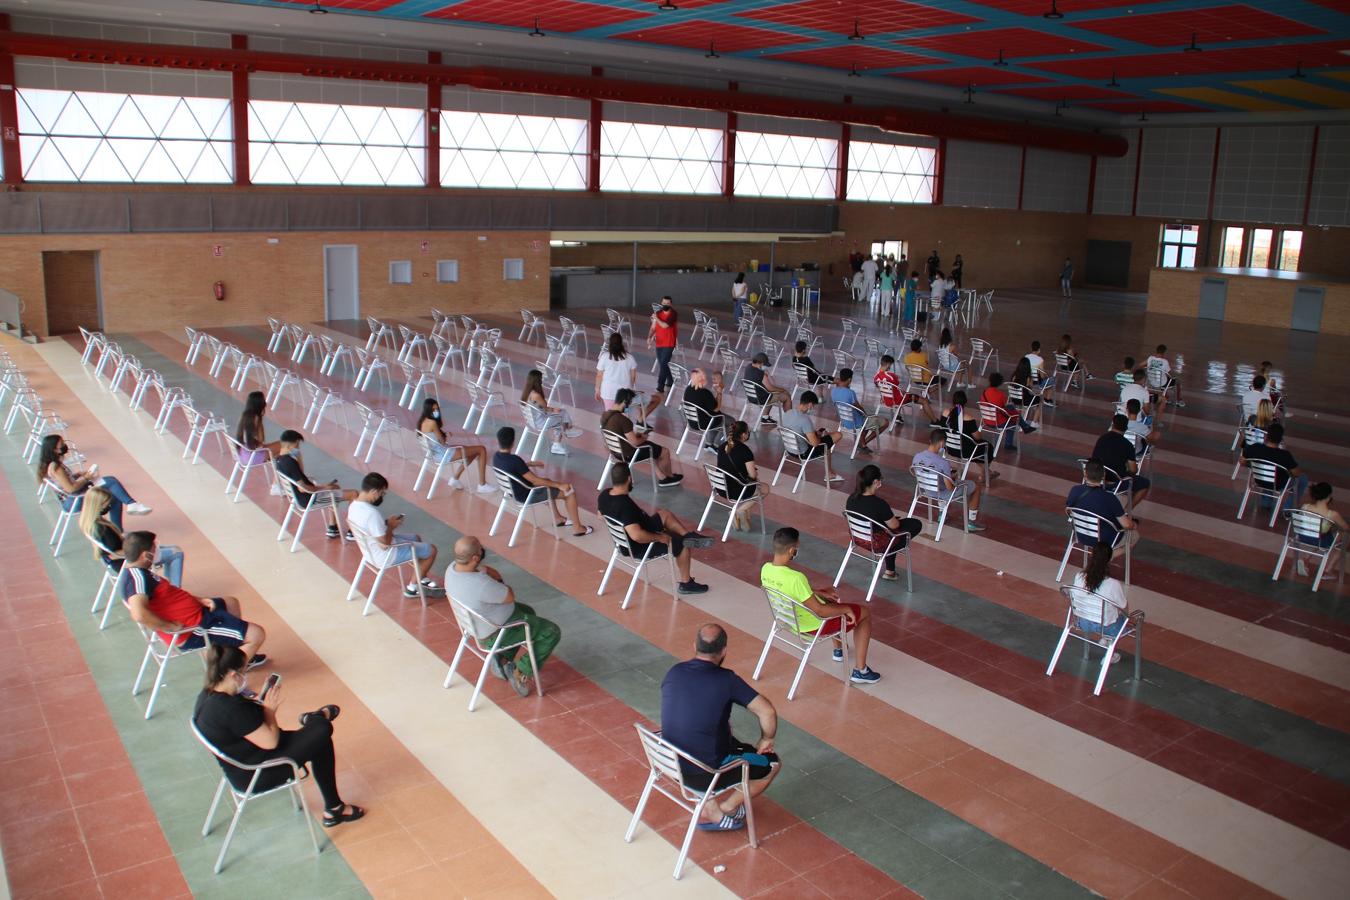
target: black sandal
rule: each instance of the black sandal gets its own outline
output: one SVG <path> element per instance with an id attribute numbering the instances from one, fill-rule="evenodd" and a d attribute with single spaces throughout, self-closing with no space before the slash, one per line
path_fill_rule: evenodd
<path id="1" fill-rule="evenodd" d="M 350 804 L 344 804 L 333 809 L 325 810 L 322 819 L 323 827 L 330 828 L 346 822 L 359 820 L 364 816 L 366 811 L 361 807 Z M 350 812 L 343 812 L 343 810 L 350 810 Z"/>
<path id="2" fill-rule="evenodd" d="M 594 527 L 587 525 L 584 531 L 580 532 L 572 532 L 572 535 L 576 537 L 582 537 L 587 536 L 594 533 Z"/>
<path id="3" fill-rule="evenodd" d="M 340 707 L 335 704 L 329 704 L 316 711 L 306 712 L 299 717 L 299 724 L 303 729 L 312 715 L 322 715 L 332 722 L 340 715 Z"/>

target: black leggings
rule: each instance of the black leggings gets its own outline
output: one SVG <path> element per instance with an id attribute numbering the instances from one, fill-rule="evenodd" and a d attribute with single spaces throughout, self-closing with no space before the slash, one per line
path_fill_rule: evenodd
<path id="1" fill-rule="evenodd" d="M 308 764 L 312 777 L 322 796 L 325 810 L 335 809 L 343 804 L 336 782 L 335 769 L 335 752 L 332 738 L 334 725 L 321 713 L 313 713 L 299 731 L 281 731 L 278 747 L 269 753 L 269 758 L 289 758 L 301 764 Z M 261 791 L 281 785 L 292 776 L 289 769 L 278 767 L 263 771 L 254 790 Z"/>
<path id="2" fill-rule="evenodd" d="M 899 528 L 895 533 L 903 533 L 908 535 L 907 539 L 899 545 L 906 547 L 921 533 L 923 526 L 922 520 L 915 518 L 903 518 L 899 519 Z M 885 570 L 892 573 L 896 573 L 896 559 L 899 554 L 892 554 L 885 557 Z"/>

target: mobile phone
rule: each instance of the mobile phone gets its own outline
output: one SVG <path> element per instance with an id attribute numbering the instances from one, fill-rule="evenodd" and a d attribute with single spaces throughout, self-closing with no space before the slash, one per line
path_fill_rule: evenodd
<path id="1" fill-rule="evenodd" d="M 270 692 L 278 685 L 282 678 L 281 673 L 273 672 L 266 679 L 258 697 L 259 702 L 265 701 Z"/>

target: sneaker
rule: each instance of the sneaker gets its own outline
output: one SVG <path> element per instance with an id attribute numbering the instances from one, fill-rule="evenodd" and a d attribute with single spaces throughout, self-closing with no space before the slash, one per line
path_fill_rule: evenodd
<path id="1" fill-rule="evenodd" d="M 124 514 L 135 516 L 147 515 L 151 513 L 153 509 L 149 506 L 138 502 L 134 502 L 124 507 Z"/>
<path id="2" fill-rule="evenodd" d="M 843 482 L 845 479 L 843 475 L 837 474 L 831 474 L 826 479 L 826 483 L 836 483 Z"/>
<path id="3" fill-rule="evenodd" d="M 986 527 L 973 520 L 967 520 L 965 527 L 966 533 L 978 533 L 986 531 Z"/>
<path id="4" fill-rule="evenodd" d="M 528 697 L 532 691 L 531 677 L 523 674 L 517 670 L 512 672 L 512 677 L 508 679 L 511 685 L 521 697 Z"/>
<path id="5" fill-rule="evenodd" d="M 344 532 L 343 536 L 345 541 L 351 542 L 355 542 L 356 539 L 352 531 L 349 529 Z"/>
<path id="6" fill-rule="evenodd" d="M 1025 423 L 1022 428 L 1023 433 L 1028 434 L 1036 432 L 1039 428 L 1035 425 L 1030 423 Z"/>
<path id="7" fill-rule="evenodd" d="M 500 678 L 507 681 L 512 681 L 515 669 L 514 662 L 499 654 L 494 659 L 493 672 Z"/>
<path id="8" fill-rule="evenodd" d="M 1179 399 L 1174 402 L 1174 406 L 1180 408 L 1186 407 L 1185 401 Z"/>
<path id="9" fill-rule="evenodd" d="M 882 677 L 869 667 L 862 669 L 854 669 L 850 677 L 850 681 L 861 684 L 870 684 L 878 682 Z"/>
<path id="10" fill-rule="evenodd" d="M 1304 560 L 1300 557 L 1295 560 L 1295 566 L 1296 574 L 1301 577 L 1308 577 L 1309 571 Z"/>
<path id="11" fill-rule="evenodd" d="M 778 424 L 777 420 L 776 420 L 771 417 L 765 416 L 760 419 L 759 424 L 762 427 L 772 427 Z"/>
<path id="12" fill-rule="evenodd" d="M 328 526 L 326 530 L 326 537 L 329 539 L 336 539 L 340 536 L 340 532 L 337 526 Z"/>
<path id="13" fill-rule="evenodd" d="M 869 456 L 873 455 L 873 450 L 866 446 L 860 446 L 856 452 L 860 455 L 865 455 Z"/>
<path id="14" fill-rule="evenodd" d="M 485 483 L 480 485 L 476 488 L 476 492 L 482 494 L 497 494 L 501 489 L 496 485 L 491 483 Z"/>
<path id="15" fill-rule="evenodd" d="M 890 581 L 894 581 L 898 580 L 898 573 L 891 571 L 886 571 L 882 573 L 881 578 L 883 580 Z"/>
<path id="16" fill-rule="evenodd" d="M 683 545 L 693 549 L 706 549 L 713 546 L 716 542 L 714 538 L 703 535 L 697 532 L 689 532 L 683 538 Z"/>
<path id="17" fill-rule="evenodd" d="M 708 591 L 709 587 L 692 579 L 688 580 L 690 581 L 678 583 L 677 592 L 682 595 L 697 594 L 702 594 Z"/>
<path id="18" fill-rule="evenodd" d="M 583 433 L 581 429 L 574 427 L 565 428 L 564 435 L 570 439 L 574 439 L 582 437 Z"/>
<path id="19" fill-rule="evenodd" d="M 447 482 L 450 487 L 456 490 L 464 490 L 464 484 L 457 478 L 452 477 Z"/>
<path id="20" fill-rule="evenodd" d="M 245 671 L 249 671 L 260 667 L 268 663 L 268 656 L 265 654 L 259 653 L 254 655 L 245 667 Z"/>
<path id="21" fill-rule="evenodd" d="M 1121 655 L 1118 651 L 1112 654 L 1111 663 L 1113 664 L 1121 662 Z"/>
<path id="22" fill-rule="evenodd" d="M 561 442 L 553 442 L 550 448 L 550 452 L 555 455 L 568 455 L 568 450 Z"/>
<path id="23" fill-rule="evenodd" d="M 834 648 L 832 652 L 832 662 L 841 663 L 844 661 L 844 654 L 842 648 Z"/>
<path id="24" fill-rule="evenodd" d="M 669 487 L 681 484 L 684 479 L 683 474 L 678 474 L 678 473 L 659 480 L 657 484 L 661 487 Z"/>
<path id="25" fill-rule="evenodd" d="M 283 489 L 281 483 L 273 482 L 270 486 L 269 492 L 271 496 L 283 496 Z"/>

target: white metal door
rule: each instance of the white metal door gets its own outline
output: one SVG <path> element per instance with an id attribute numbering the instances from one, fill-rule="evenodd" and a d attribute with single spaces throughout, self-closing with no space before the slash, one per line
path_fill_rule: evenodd
<path id="1" fill-rule="evenodd" d="M 325 318 L 329 320 L 353 320 L 359 318 L 359 283 L 358 248 L 354 245 L 324 245 Z"/>

